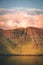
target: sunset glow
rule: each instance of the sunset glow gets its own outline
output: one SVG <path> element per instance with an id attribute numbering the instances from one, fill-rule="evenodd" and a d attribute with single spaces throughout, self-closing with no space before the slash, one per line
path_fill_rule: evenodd
<path id="1" fill-rule="evenodd" d="M 21 28 L 22 27 L 26 27 L 30 26 L 34 27 L 43 28 L 43 14 L 38 15 L 34 15 L 28 14 L 29 15 L 25 14 L 29 12 L 26 11 L 24 14 L 24 9 L 23 11 L 18 11 L 20 12 L 16 11 L 16 13 L 12 14 L 14 13 L 10 14 L 4 14 L 6 15 L 2 14 L 4 15 L 0 15 L 0 28 L 5 29 L 12 29 L 20 27 Z M 23 14 L 20 13 L 22 12 Z"/>
<path id="2" fill-rule="evenodd" d="M 24 27 L 25 28 L 31 26 L 29 27 L 34 27 L 43 28 L 43 1 L 27 0 L 4 0 L 0 1 L 0 3 L 3 3 L 1 4 L 0 5 L 0 28 L 5 29 L 5 30 L 8 29 L 12 29 Z M 5 3 L 6 3 L 6 4 L 5 5 Z"/>
<path id="3" fill-rule="evenodd" d="M 14 25 L 12 21 L 8 20 L 6 24 L 8 25 L 6 26 L 12 27 Z"/>

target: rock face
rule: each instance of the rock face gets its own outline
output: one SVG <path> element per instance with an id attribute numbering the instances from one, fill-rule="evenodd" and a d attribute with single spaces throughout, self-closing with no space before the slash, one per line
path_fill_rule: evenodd
<path id="1" fill-rule="evenodd" d="M 35 45 L 41 44 L 39 45 L 43 44 L 43 29 L 39 29 L 34 27 L 29 27 L 25 28 L 19 28 L 11 30 L 4 30 L 0 29 L 0 37 L 3 37 L 1 36 L 8 38 L 20 40 L 19 39 L 22 41 L 25 40 L 23 41 L 28 40 L 33 41 L 31 42 L 36 44 Z"/>
<path id="2" fill-rule="evenodd" d="M 29 38 L 26 38 L 30 36 L 32 37 L 32 36 L 36 37 L 41 36 L 39 37 L 43 37 L 43 29 L 36 28 L 32 27 L 29 27 L 25 28 L 19 28 L 11 30 L 4 30 L 0 29 L 0 36 L 3 36 L 14 39 L 18 39 L 23 36 L 25 37 L 25 40 Z"/>
<path id="3" fill-rule="evenodd" d="M 27 28 L 17 28 L 17 29 L 13 29 L 13 30 L 2 30 L 2 29 L 0 29 L 0 50 L 2 52 L 5 53 L 5 52 L 10 53 L 11 52 L 11 53 L 16 53 L 16 52 L 19 53 L 20 52 L 20 53 L 22 52 L 22 53 L 34 53 L 35 50 L 33 49 L 33 50 L 31 49 L 33 44 L 33 47 L 36 47 L 37 48 L 37 47 L 41 49 L 41 48 L 43 48 L 43 29 L 35 28 L 35 27 L 27 27 Z M 40 50 L 38 50 L 40 53 L 43 53 L 42 51 L 40 52 Z M 22 51 L 21 51 L 21 48 L 22 48 Z M 30 50 L 32 50 L 31 52 Z M 24 52 L 25 50 L 26 52 Z M 27 44 L 25 45 L 25 44 Z M 11 51 L 11 50 L 13 50 Z M 28 44 L 27 43 L 28 43 Z M 40 48 L 41 47 L 41 48 Z M 27 50 L 26 49 L 27 49 Z M 28 51 L 29 50 L 29 51 Z M 33 52 L 32 52 L 33 51 Z M 35 52 L 36 53 L 36 52 Z"/>

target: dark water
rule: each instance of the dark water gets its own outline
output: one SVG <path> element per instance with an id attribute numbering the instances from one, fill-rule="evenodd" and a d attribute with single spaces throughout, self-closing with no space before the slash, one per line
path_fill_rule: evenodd
<path id="1" fill-rule="evenodd" d="M 0 65 L 43 65 L 43 56 L 0 56 Z"/>

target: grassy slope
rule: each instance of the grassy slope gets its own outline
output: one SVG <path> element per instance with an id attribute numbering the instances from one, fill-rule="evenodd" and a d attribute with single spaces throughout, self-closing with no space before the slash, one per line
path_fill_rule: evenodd
<path id="1" fill-rule="evenodd" d="M 0 49 L 1 53 L 5 53 L 6 54 L 8 53 L 9 54 L 9 53 L 16 53 L 16 51 L 14 46 L 13 43 L 12 44 L 6 39 L 5 38 L 2 38 L 2 40 L 1 39 L 0 46 L 1 46 L 1 49 Z M 1 50 L 1 49 L 3 49 Z"/>
<path id="2" fill-rule="evenodd" d="M 21 42 L 21 44 L 16 41 L 18 40 L 15 41 L 9 38 L 2 38 L 1 40 L 0 38 L 1 43 L 0 41 L 0 53 L 7 54 L 43 54 L 43 47 L 35 47 L 33 43 L 32 45 L 32 41 L 27 41 L 23 42 L 23 45 Z M 25 43 L 25 44 L 24 45 L 24 43 Z"/>

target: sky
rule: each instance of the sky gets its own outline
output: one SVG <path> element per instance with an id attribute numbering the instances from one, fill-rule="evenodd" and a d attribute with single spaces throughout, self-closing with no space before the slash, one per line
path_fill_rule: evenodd
<path id="1" fill-rule="evenodd" d="M 26 27 L 31 26 L 41 28 L 43 28 L 43 0 L 0 0 L 0 28 L 5 29 L 5 30 L 8 29 L 12 29 L 20 27 Z"/>
<path id="2" fill-rule="evenodd" d="M 36 8 L 43 9 L 43 0 L 0 0 L 0 8 L 10 8 L 21 7 L 32 8 Z"/>

